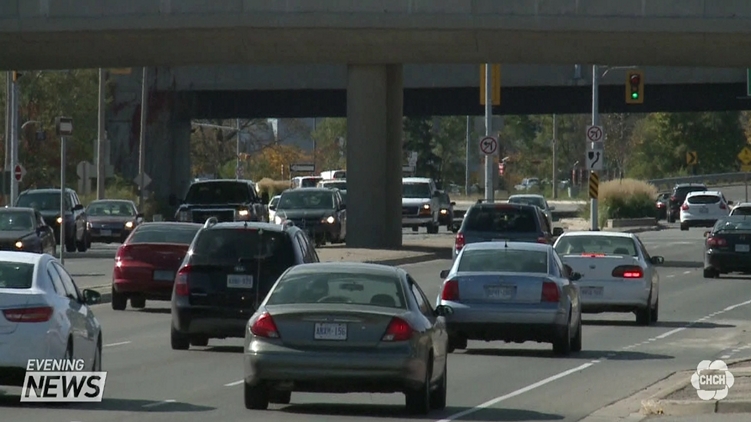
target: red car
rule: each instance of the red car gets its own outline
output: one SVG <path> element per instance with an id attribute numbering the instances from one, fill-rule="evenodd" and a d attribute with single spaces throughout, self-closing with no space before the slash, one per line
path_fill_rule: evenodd
<path id="1" fill-rule="evenodd" d="M 204 226 L 193 223 L 156 222 L 140 224 L 117 250 L 113 274 L 111 306 L 115 310 L 125 310 L 129 298 L 132 307 L 138 309 L 144 308 L 147 300 L 170 301 L 176 272 L 179 268 L 196 234 Z"/>

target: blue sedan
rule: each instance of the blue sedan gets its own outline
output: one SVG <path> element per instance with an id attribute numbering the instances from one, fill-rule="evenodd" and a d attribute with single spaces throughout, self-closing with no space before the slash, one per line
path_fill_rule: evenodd
<path id="1" fill-rule="evenodd" d="M 554 354 L 563 355 L 580 351 L 582 347 L 581 308 L 578 288 L 573 282 L 581 276 L 564 265 L 551 245 L 522 242 L 484 242 L 466 245 L 457 257 L 451 269 L 442 271 L 441 276 L 444 280 L 437 304 L 452 308 L 453 312 L 445 317 L 449 336 L 449 352 L 459 349 L 466 349 L 468 340 L 499 341 L 522 343 L 528 341 L 552 343 Z"/>

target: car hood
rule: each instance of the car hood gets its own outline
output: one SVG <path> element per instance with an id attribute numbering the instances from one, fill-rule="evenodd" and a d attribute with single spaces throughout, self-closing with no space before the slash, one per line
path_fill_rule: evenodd
<path id="1" fill-rule="evenodd" d="M 60 215 L 60 214 L 59 210 L 53 210 L 55 211 L 49 210 L 41 210 L 39 211 L 42 216 L 43 217 L 48 218 L 52 218 Z M 66 215 L 70 214 L 66 212 Z"/>
<path id="2" fill-rule="evenodd" d="M 101 216 L 88 216 L 88 221 L 93 224 L 125 224 L 126 222 L 135 220 L 135 217 L 123 217 Z"/>
<path id="3" fill-rule="evenodd" d="M 275 212 L 277 216 L 284 217 L 289 219 L 308 218 L 321 218 L 334 212 L 334 210 L 330 209 L 309 209 L 305 210 L 301 209 L 295 209 L 289 210 L 279 209 Z"/>
<path id="4" fill-rule="evenodd" d="M 405 206 L 419 206 L 425 204 L 430 204 L 431 200 L 430 198 L 402 198 L 402 205 Z"/>
<path id="5" fill-rule="evenodd" d="M 0 232 L 0 241 L 14 241 L 19 239 L 30 235 L 35 234 L 35 231 L 25 230 L 12 230 L 8 231 L 4 231 Z"/>

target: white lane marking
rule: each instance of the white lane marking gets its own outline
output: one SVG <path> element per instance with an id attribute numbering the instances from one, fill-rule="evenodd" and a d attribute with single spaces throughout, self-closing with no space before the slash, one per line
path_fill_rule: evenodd
<path id="1" fill-rule="evenodd" d="M 158 402 L 146 404 L 141 407 L 145 408 L 152 408 L 176 402 L 176 400 L 172 399 L 168 399 L 170 400 L 165 400 Z"/>
<path id="2" fill-rule="evenodd" d="M 239 385 L 243 383 L 244 381 L 245 380 L 241 380 L 237 381 L 225 384 L 224 386 L 227 387 L 231 387 Z"/>
<path id="3" fill-rule="evenodd" d="M 509 399 L 523 394 L 538 388 L 549 383 L 586 369 L 601 361 L 598 360 L 586 363 L 579 366 L 557 374 L 502 396 L 497 397 L 486 402 L 449 416 L 436 422 L 450 422 L 490 407 Z"/>
<path id="4" fill-rule="evenodd" d="M 129 344 L 132 342 L 130 341 L 122 341 L 124 342 L 119 342 L 107 344 L 103 345 L 103 347 L 112 347 L 124 345 Z"/>
<path id="5" fill-rule="evenodd" d="M 723 355 L 722 354 L 721 359 L 728 359 L 732 356 L 730 355 Z"/>
<path id="6" fill-rule="evenodd" d="M 676 276 L 673 274 L 669 275 L 667 275 L 666 278 L 672 278 Z"/>
<path id="7" fill-rule="evenodd" d="M 686 329 L 686 327 L 681 327 L 677 328 L 667 332 L 655 337 L 657 339 L 663 339 Z"/>
<path id="8" fill-rule="evenodd" d="M 685 275 L 690 274 L 691 274 L 691 271 L 684 271 L 683 274 L 687 274 Z"/>

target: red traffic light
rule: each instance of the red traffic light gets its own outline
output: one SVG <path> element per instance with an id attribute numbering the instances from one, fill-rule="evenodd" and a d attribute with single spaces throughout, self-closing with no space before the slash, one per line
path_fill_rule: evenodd
<path id="1" fill-rule="evenodd" d="M 639 85 L 641 80 L 640 79 L 640 75 L 636 74 L 632 74 L 630 77 L 630 83 L 633 85 Z"/>

